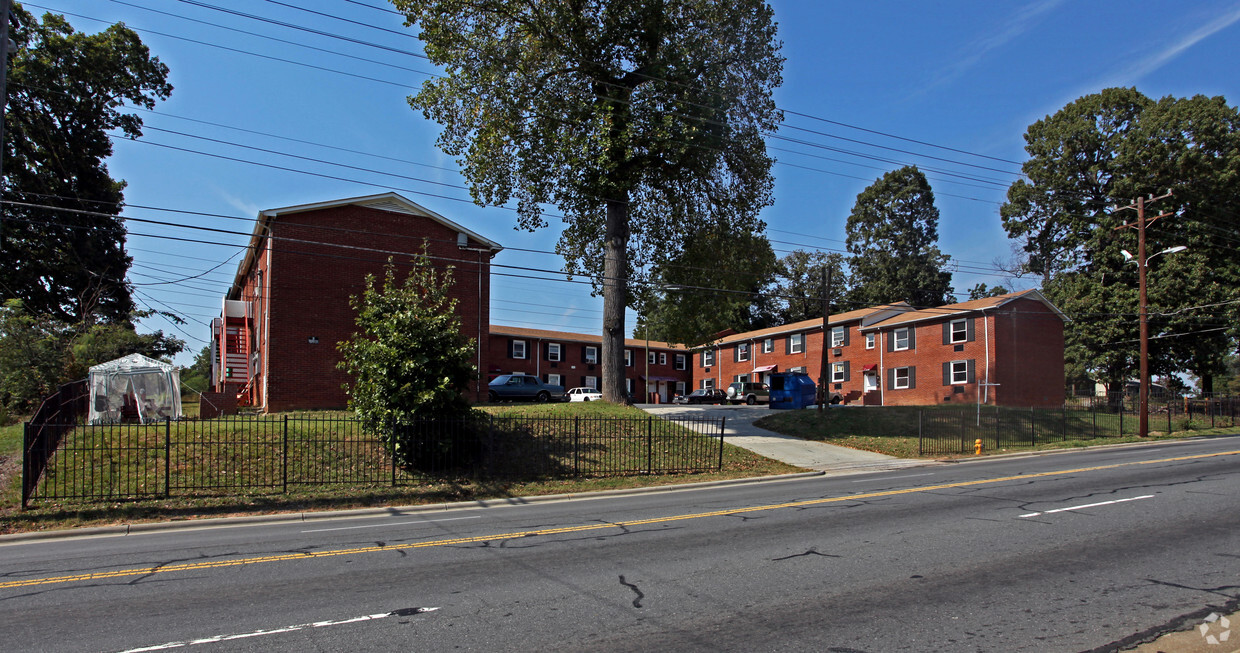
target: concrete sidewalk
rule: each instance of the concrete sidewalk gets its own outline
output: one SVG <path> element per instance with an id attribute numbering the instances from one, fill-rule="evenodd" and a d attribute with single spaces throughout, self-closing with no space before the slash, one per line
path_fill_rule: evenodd
<path id="1" fill-rule="evenodd" d="M 754 421 L 772 413 L 766 406 L 730 406 L 639 404 L 638 407 L 653 415 L 666 418 L 725 418 L 725 442 L 745 448 L 760 455 L 795 466 L 819 471 L 839 473 L 883 470 L 934 464 L 933 461 L 905 459 L 783 435 L 754 426 Z"/>

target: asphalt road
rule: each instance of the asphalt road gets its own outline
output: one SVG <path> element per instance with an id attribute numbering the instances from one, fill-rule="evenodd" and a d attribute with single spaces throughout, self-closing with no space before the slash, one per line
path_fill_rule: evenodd
<path id="1" fill-rule="evenodd" d="M 480 650 L 993 651 L 1077 651 L 1097 649 L 1211 606 L 1240 603 L 1240 437 L 1227 437 L 1160 445 L 990 460 L 844 476 L 497 507 L 411 512 L 361 519 L 320 520 L 24 542 L 0 546 L 0 646 L 15 651 L 211 650 L 215 651 Z"/>

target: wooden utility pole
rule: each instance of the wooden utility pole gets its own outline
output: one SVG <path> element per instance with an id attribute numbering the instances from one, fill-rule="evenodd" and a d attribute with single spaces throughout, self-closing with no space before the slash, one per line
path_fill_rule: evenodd
<path id="1" fill-rule="evenodd" d="M 831 271 L 830 261 L 828 259 L 824 265 L 823 276 L 823 314 L 822 329 L 823 337 L 820 376 L 818 390 L 817 409 L 820 414 L 824 412 L 824 406 L 827 402 L 830 395 L 827 388 L 827 384 L 830 377 L 828 369 L 828 349 L 831 343 L 831 337 L 829 329 L 830 305 Z"/>
<path id="2" fill-rule="evenodd" d="M 11 0 L 0 0 L 0 192 L 3 191 L 4 120 L 7 108 L 7 79 L 8 57 L 10 50 L 10 22 Z M 0 203 L 0 252 L 6 248 L 5 235 L 5 212 L 4 205 Z"/>
<path id="3" fill-rule="evenodd" d="M 1136 257 L 1139 275 L 1139 301 L 1140 357 L 1139 372 L 1140 376 L 1139 403 L 1139 418 L 1138 437 L 1148 437 L 1148 411 L 1149 389 L 1148 350 L 1149 334 L 1147 300 L 1147 278 L 1146 227 L 1161 218 L 1173 215 L 1172 213 L 1164 213 L 1147 220 L 1145 216 L 1146 197 L 1138 197 L 1133 205 L 1123 207 L 1119 210 L 1135 209 L 1137 213 L 1137 222 L 1121 225 L 1115 229 L 1134 228 L 1138 232 L 1138 251 Z M 1169 191 L 1164 195 L 1157 197 L 1150 196 L 1147 201 L 1152 202 L 1169 197 L 1173 194 Z"/>

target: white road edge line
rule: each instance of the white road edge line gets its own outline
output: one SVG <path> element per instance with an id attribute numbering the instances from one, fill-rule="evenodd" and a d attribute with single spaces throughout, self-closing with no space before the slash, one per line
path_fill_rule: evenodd
<path id="1" fill-rule="evenodd" d="M 1121 503 L 1145 499 L 1154 498 L 1155 495 L 1145 495 L 1141 496 L 1096 503 L 1051 510 L 1040 512 L 1036 512 L 1020 515 L 1019 518 L 1025 518 L 1067 511 L 1071 511 Z"/>
<path id="2" fill-rule="evenodd" d="M 418 524 L 442 522 L 472 519 L 479 519 L 480 515 L 463 517 L 411 521 L 403 522 L 375 524 L 356 526 L 328 528 L 307 530 L 300 531 L 300 533 L 312 533 L 334 531 L 394 526 L 414 524 Z"/>
<path id="3" fill-rule="evenodd" d="M 396 611 L 378 614 L 366 615 L 343 620 L 315 622 L 268 630 L 260 630 L 247 633 L 223 635 L 187 641 L 173 642 L 141 648 L 129 649 L 120 653 L 138 653 L 179 648 L 195 645 L 221 642 L 297 631 L 310 628 L 319 628 L 382 619 L 398 614 Z M 438 607 L 418 608 L 418 612 L 428 612 L 438 610 Z"/>

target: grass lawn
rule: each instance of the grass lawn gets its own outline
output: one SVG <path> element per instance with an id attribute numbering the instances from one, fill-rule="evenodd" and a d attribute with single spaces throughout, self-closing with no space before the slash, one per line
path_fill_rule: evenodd
<path id="1" fill-rule="evenodd" d="M 1209 422 L 1173 418 L 1171 433 L 1166 433 L 1166 416 L 1150 415 L 1150 437 L 1136 437 L 1137 418 L 1130 414 L 1124 416 L 1122 426 L 1117 415 L 1069 410 L 1065 415 L 1054 409 L 1038 415 L 1039 433 L 1036 445 L 1018 445 L 1006 440 L 996 449 L 991 440 L 994 426 L 987 426 L 987 418 L 993 420 L 993 408 L 982 408 L 980 429 L 973 426 L 975 413 L 971 410 L 963 410 L 964 420 L 959 420 L 962 410 L 957 407 L 870 407 L 831 408 L 820 417 L 816 410 L 778 411 L 755 422 L 757 426 L 782 434 L 905 458 L 925 457 L 930 458 L 959 457 L 973 453 L 929 454 L 919 456 L 919 412 L 924 411 L 926 424 L 945 421 L 954 432 L 958 420 L 969 426 L 963 438 L 971 446 L 977 437 L 984 440 L 983 454 L 990 454 L 1089 446 L 1237 432 L 1235 426 L 1209 428 Z M 1004 417 L 1005 428 L 1024 433 L 1030 430 L 1028 413 L 1014 409 Z M 1053 431 L 1050 438 L 1042 431 Z M 1066 438 L 1058 435 L 1066 431 Z"/>
<path id="2" fill-rule="evenodd" d="M 372 507 L 418 505 L 450 502 L 516 498 L 552 494 L 571 494 L 604 490 L 668 485 L 798 472 L 803 470 L 765 458 L 725 443 L 722 471 L 695 473 L 582 477 L 521 481 L 436 480 L 393 488 L 390 484 L 318 486 L 289 486 L 289 491 L 240 491 L 226 495 L 188 492 L 167 498 L 89 502 L 73 500 L 41 500 L 24 513 L 20 509 L 21 424 L 0 429 L 0 454 L 8 461 L 0 478 L 0 533 L 151 521 L 163 521 L 240 515 Z M 498 417 L 580 417 L 584 425 L 590 418 L 648 418 L 641 409 L 598 402 L 584 403 L 487 405 L 479 408 Z"/>

